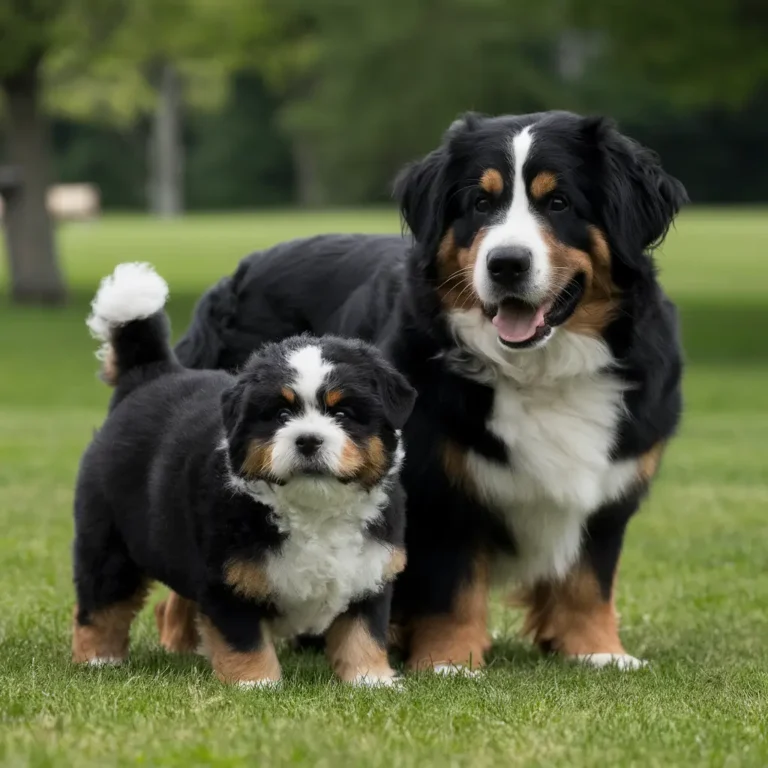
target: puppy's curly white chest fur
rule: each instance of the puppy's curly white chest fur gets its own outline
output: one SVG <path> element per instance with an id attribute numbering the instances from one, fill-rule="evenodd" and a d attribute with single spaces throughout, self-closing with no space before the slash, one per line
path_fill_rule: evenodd
<path id="1" fill-rule="evenodd" d="M 378 488 L 368 492 L 355 485 L 307 478 L 295 480 L 285 486 L 268 486 L 262 482 L 253 492 L 261 502 L 271 507 L 273 521 L 286 538 L 280 549 L 267 555 L 263 566 L 271 588 L 271 598 L 281 614 L 271 623 L 274 635 L 289 637 L 304 633 L 319 634 L 325 631 L 336 616 L 343 612 L 353 600 L 381 589 L 392 553 L 391 547 L 372 538 L 366 531 L 367 526 L 378 518 L 387 499 L 385 490 Z"/>

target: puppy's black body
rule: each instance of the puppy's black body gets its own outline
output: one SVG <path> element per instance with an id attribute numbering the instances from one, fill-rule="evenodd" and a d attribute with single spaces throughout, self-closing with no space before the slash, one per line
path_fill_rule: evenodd
<path id="1" fill-rule="evenodd" d="M 654 155 L 618 133 L 608 122 L 564 113 L 547 113 L 486 119 L 471 115 L 450 128 L 441 147 L 405 171 L 396 190 L 414 240 L 360 235 L 326 236 L 286 243 L 252 255 L 201 299 L 189 330 L 176 351 L 188 366 L 236 368 L 257 344 L 299 331 L 357 336 L 375 342 L 420 394 L 404 433 L 409 457 L 402 476 L 408 497 L 408 568 L 396 583 L 394 612 L 404 625 L 411 666 L 481 663 L 486 646 L 485 601 L 490 577 L 506 574 L 526 586 L 527 628 L 541 646 L 600 665 L 612 661 L 629 668 L 639 664 L 621 647 L 613 604 L 613 586 L 625 528 L 650 484 L 665 443 L 675 431 L 681 412 L 681 359 L 675 309 L 658 284 L 651 250 L 662 238 L 686 196 L 681 184 L 664 173 Z"/>
<path id="2" fill-rule="evenodd" d="M 384 651 L 392 578 L 403 566 L 404 501 L 398 479 L 400 452 L 399 430 L 413 403 L 413 391 L 379 354 L 363 343 L 303 336 L 272 345 L 253 355 L 238 376 L 216 371 L 189 371 L 180 365 L 169 348 L 167 322 L 160 305 L 131 317 L 129 293 L 113 290 L 127 281 L 134 297 L 153 293 L 161 278 L 134 264 L 131 273 L 118 273 L 96 299 L 91 324 L 108 345 L 106 374 L 116 386 L 108 417 L 83 456 L 75 495 L 75 581 L 78 599 L 73 648 L 75 661 L 102 663 L 125 659 L 129 622 L 142 603 L 149 580 L 160 580 L 200 610 L 202 638 L 219 678 L 229 682 L 260 683 L 280 679 L 271 637 L 329 631 L 329 656 L 341 677 L 352 682 L 388 682 L 393 678 Z"/>

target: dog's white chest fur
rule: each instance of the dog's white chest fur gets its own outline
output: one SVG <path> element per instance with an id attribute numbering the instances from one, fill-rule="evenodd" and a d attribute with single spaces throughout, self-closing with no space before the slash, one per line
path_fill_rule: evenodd
<path id="1" fill-rule="evenodd" d="M 637 461 L 611 462 L 610 457 L 623 407 L 623 384 L 606 369 L 612 360 L 603 342 L 560 331 L 546 348 L 512 355 L 499 354 L 495 359 L 494 403 L 486 427 L 506 445 L 511 464 L 505 466 L 488 460 L 473 451 L 468 454 L 468 468 L 484 501 L 501 515 L 513 533 L 517 548 L 516 556 L 498 565 L 504 576 L 530 582 L 541 578 L 563 576 L 578 557 L 585 520 L 603 504 L 621 496 L 637 479 Z M 498 348 L 495 338 L 491 348 L 484 337 L 472 337 L 471 328 L 458 326 L 459 335 L 479 352 Z"/>
<path id="2" fill-rule="evenodd" d="M 381 489 L 368 493 L 355 486 L 307 479 L 293 482 L 286 486 L 264 490 L 262 501 L 272 507 L 274 523 L 288 536 L 280 550 L 267 556 L 265 568 L 275 604 L 281 614 L 272 624 L 272 631 L 279 636 L 291 636 L 303 633 L 320 634 L 327 629 L 335 617 L 344 611 L 354 599 L 382 588 L 385 570 L 392 555 L 391 548 L 371 538 L 365 531 L 366 525 L 378 518 L 387 496 Z"/>

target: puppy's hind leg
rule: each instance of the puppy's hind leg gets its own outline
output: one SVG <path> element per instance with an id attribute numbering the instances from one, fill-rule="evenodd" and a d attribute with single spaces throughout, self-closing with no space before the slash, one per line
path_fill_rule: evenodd
<path id="1" fill-rule="evenodd" d="M 74 550 L 75 583 L 77 602 L 74 611 L 72 646 L 72 658 L 75 663 L 86 663 L 91 665 L 118 664 L 126 660 L 128 655 L 130 625 L 145 602 L 150 583 L 131 559 L 121 538 L 108 520 L 100 519 L 83 520 L 83 515 L 79 513 Z"/>
<path id="2" fill-rule="evenodd" d="M 198 612 L 196 603 L 182 597 L 175 592 L 171 591 L 168 597 L 155 606 L 155 616 L 161 644 L 167 651 L 178 653 L 194 653 L 200 645 L 200 638 L 196 624 Z"/>

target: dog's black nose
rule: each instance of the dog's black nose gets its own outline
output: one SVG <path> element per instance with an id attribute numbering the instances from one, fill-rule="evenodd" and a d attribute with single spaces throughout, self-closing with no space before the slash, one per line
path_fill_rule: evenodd
<path id="1" fill-rule="evenodd" d="M 322 444 L 323 439 L 313 434 L 301 434 L 296 439 L 296 447 L 301 454 L 308 457 L 314 454 Z"/>
<path id="2" fill-rule="evenodd" d="M 532 253 L 528 248 L 517 246 L 496 247 L 488 254 L 487 267 L 492 280 L 505 287 L 511 287 L 524 278 L 531 269 L 532 259 Z"/>

